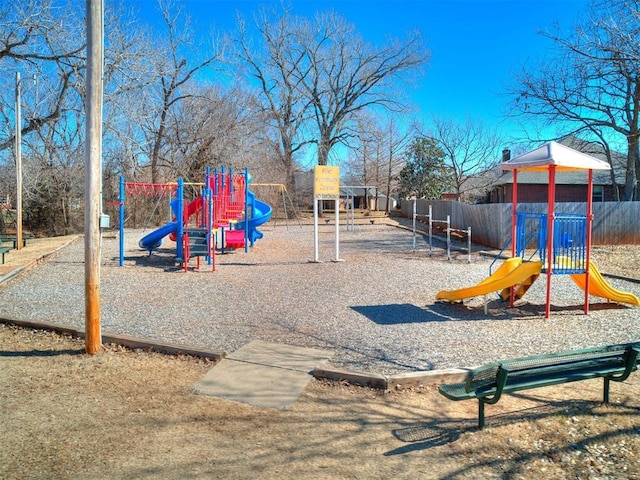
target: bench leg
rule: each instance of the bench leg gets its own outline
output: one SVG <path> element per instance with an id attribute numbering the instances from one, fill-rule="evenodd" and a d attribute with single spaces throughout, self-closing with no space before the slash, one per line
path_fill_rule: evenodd
<path id="1" fill-rule="evenodd" d="M 485 403 L 481 401 L 479 401 L 478 418 L 478 424 L 479 430 L 482 430 L 484 426 L 485 422 L 485 413 L 484 406 L 485 408 Z"/>
<path id="2" fill-rule="evenodd" d="M 604 378 L 603 399 L 603 404 L 607 404 L 610 402 L 609 401 L 610 379 L 605 377 Z"/>

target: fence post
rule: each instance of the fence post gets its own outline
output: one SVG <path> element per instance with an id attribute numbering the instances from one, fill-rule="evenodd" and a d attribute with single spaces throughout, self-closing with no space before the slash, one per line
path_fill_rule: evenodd
<path id="1" fill-rule="evenodd" d="M 429 210 L 428 208 L 429 216 L 429 255 L 431 258 L 432 254 L 432 205 L 429 205 Z"/>
<path id="2" fill-rule="evenodd" d="M 451 238 L 450 216 L 451 215 L 447 215 L 447 222 L 446 220 L 447 228 L 447 260 L 451 260 L 450 250 Z"/>
<path id="3" fill-rule="evenodd" d="M 416 249 L 416 214 L 417 216 L 416 209 L 416 204 L 417 200 L 413 198 L 413 213 L 412 217 L 413 245 L 413 251 L 417 250 Z"/>

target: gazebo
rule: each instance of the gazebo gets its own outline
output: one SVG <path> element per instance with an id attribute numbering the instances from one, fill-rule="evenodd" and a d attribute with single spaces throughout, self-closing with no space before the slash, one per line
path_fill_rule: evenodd
<path id="1" fill-rule="evenodd" d="M 588 314 L 589 310 L 590 258 L 591 242 L 593 179 L 593 170 L 611 170 L 610 165 L 603 161 L 555 142 L 549 142 L 534 150 L 509 160 L 499 165 L 500 170 L 513 170 L 512 221 L 512 233 L 511 252 L 513 258 L 526 247 L 525 235 L 518 229 L 525 224 L 522 220 L 527 213 L 518 211 L 517 194 L 517 176 L 519 171 L 548 172 L 548 214 L 538 215 L 540 223 L 538 245 L 545 267 L 543 271 L 547 276 L 545 317 L 549 319 L 550 313 L 551 282 L 553 273 L 585 273 L 585 290 L 584 313 Z M 586 171 L 588 175 L 587 206 L 585 215 L 567 215 L 555 213 L 555 188 L 556 172 L 577 171 Z M 565 252 L 576 251 L 579 247 L 584 255 L 579 255 L 580 263 L 557 262 L 555 256 L 555 248 L 560 242 Z M 580 224 L 580 228 L 571 227 L 573 232 L 584 233 L 584 239 L 575 239 L 568 233 L 560 237 L 554 233 L 559 226 Z M 510 305 L 513 306 L 514 297 L 512 292 Z"/>

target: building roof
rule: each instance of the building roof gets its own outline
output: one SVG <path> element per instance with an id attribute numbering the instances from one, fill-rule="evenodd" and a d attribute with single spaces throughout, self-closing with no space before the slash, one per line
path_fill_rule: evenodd
<path id="1" fill-rule="evenodd" d="M 374 187 L 356 186 L 348 186 L 340 185 L 340 196 L 343 197 L 351 196 L 358 197 L 363 197 L 367 195 L 370 197 L 375 197 L 377 192 L 378 197 L 386 196 Z"/>

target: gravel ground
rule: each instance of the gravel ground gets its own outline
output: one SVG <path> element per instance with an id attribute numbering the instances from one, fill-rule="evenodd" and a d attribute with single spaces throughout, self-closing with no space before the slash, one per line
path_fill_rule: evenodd
<path id="1" fill-rule="evenodd" d="M 366 224 L 340 233 L 340 262 L 330 261 L 335 257 L 334 236 L 331 226 L 320 226 L 320 263 L 314 263 L 313 234 L 312 226 L 266 227 L 264 236 L 248 253 L 238 252 L 217 256 L 217 272 L 203 264 L 201 271 L 182 272 L 174 263 L 173 242 L 166 240 L 160 250 L 150 257 L 136 245 L 144 232 L 127 229 L 125 237 L 125 266 L 118 266 L 118 238 L 104 237 L 101 274 L 101 323 L 103 331 L 221 351 L 232 352 L 254 339 L 334 350 L 333 366 L 362 372 L 386 374 L 477 365 L 502 358 L 640 340 L 640 321 L 637 309 L 592 298 L 590 315 L 582 314 L 584 295 L 567 276 L 554 276 L 552 286 L 552 315 L 544 319 L 546 278 L 543 274 L 513 310 L 496 297 L 489 298 L 489 315 L 484 315 L 482 298 L 471 299 L 462 304 L 433 303 L 437 291 L 473 285 L 487 276 L 492 258 L 474 254 L 469 265 L 466 253 L 454 254 L 452 260 L 447 260 L 443 249 L 435 249 L 431 257 L 425 239 L 419 236 L 414 252 L 412 232 L 391 226 Z M 82 328 L 84 324 L 84 282 L 83 243 L 79 240 L 52 258 L 0 288 L 0 316 Z M 614 287 L 640 295 L 640 284 L 616 279 L 608 279 Z M 606 265 L 597 265 L 601 271 L 607 271 Z"/>

